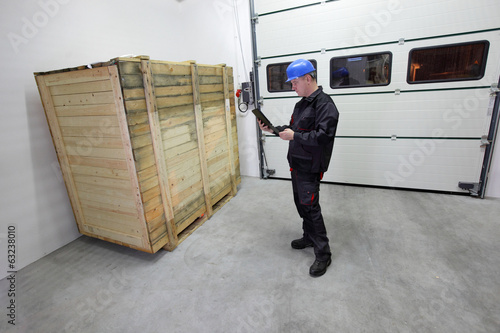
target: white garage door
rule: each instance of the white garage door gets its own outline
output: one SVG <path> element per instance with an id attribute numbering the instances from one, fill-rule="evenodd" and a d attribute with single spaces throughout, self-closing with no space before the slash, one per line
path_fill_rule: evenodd
<path id="1" fill-rule="evenodd" d="M 261 109 L 275 125 L 288 124 L 294 104 L 300 100 L 285 82 L 286 66 L 295 59 L 304 58 L 313 61 L 318 71 L 318 82 L 336 103 L 340 116 L 332 161 L 323 181 L 331 182 L 455 192 L 468 192 L 459 186 L 459 181 L 474 186 L 470 191 L 477 196 L 484 193 L 498 113 L 497 89 L 500 71 L 500 2 L 496 0 L 458 1 L 438 1 L 424 0 L 416 2 L 360 0 L 344 1 L 286 1 L 254 0 L 253 5 L 257 91 L 261 100 Z M 287 143 L 275 136 L 265 134 L 263 144 L 263 175 L 276 178 L 289 178 L 289 168 L 286 161 Z"/>

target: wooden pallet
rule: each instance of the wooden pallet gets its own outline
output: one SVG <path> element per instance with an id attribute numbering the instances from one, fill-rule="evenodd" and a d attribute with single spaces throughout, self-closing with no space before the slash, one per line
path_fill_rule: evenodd
<path id="1" fill-rule="evenodd" d="M 240 179 L 232 68 L 224 65 L 200 65 L 193 61 L 179 63 L 151 60 L 145 56 L 133 58 L 116 58 L 89 68 L 79 67 L 35 74 L 36 80 L 78 228 L 82 234 L 152 253 L 162 248 L 172 250 L 191 232 L 213 215 L 216 203 L 235 195 Z"/>

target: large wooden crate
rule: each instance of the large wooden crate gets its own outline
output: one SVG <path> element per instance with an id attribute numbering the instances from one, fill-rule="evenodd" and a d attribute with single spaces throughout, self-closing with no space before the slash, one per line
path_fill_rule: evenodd
<path id="1" fill-rule="evenodd" d="M 240 178 L 232 72 L 232 67 L 201 65 L 193 61 L 178 63 L 151 60 L 145 56 L 131 58 L 117 58 L 110 61 L 89 66 L 39 73 L 35 73 L 35 77 L 79 231 L 83 234 L 151 253 L 163 248 L 171 251 L 188 235 L 212 215 L 219 205 L 235 195 Z"/>

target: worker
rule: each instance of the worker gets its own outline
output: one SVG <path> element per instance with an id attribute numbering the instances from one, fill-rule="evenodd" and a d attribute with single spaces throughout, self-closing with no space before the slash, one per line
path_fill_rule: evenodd
<path id="1" fill-rule="evenodd" d="M 289 146 L 287 158 L 290 166 L 294 201 L 299 215 L 302 219 L 303 237 L 290 242 L 293 249 L 314 248 L 315 260 L 309 271 L 311 276 L 318 277 L 324 274 L 331 263 L 331 252 L 319 201 L 319 194 L 320 182 L 330 163 L 339 116 L 339 112 L 331 98 L 318 86 L 316 70 L 310 61 L 303 59 L 298 59 L 290 64 L 287 68 L 287 82 L 291 82 L 292 88 L 302 99 L 295 105 L 289 125 L 277 126 L 280 138 L 289 142 Z M 272 133 L 271 129 L 259 120 L 261 130 Z"/>

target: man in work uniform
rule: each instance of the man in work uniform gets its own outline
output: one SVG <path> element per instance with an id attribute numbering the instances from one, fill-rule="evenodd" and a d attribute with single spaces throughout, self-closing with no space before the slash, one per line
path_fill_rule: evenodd
<path id="1" fill-rule="evenodd" d="M 313 246 L 316 259 L 310 269 L 310 275 L 316 277 L 324 274 L 331 262 L 331 254 L 326 230 L 319 202 L 319 193 L 320 181 L 324 173 L 328 168 L 332 152 L 338 122 L 339 114 L 335 105 L 331 98 L 323 92 L 322 87 L 317 85 L 315 68 L 309 60 L 300 59 L 291 63 L 287 69 L 288 82 L 291 81 L 293 90 L 302 98 L 295 106 L 289 126 L 276 126 L 281 139 L 289 141 L 289 148 L 287 158 L 290 166 L 295 206 L 300 216 L 303 220 L 303 238 L 292 241 L 291 246 L 295 249 L 302 249 Z M 259 121 L 259 126 L 263 131 L 272 132 L 266 125 Z"/>

